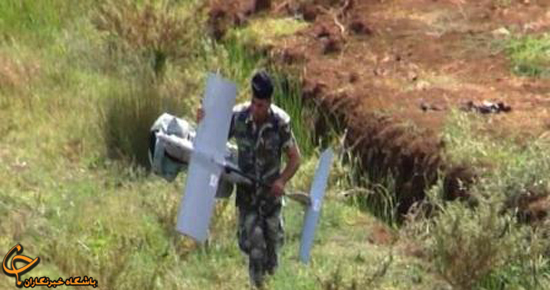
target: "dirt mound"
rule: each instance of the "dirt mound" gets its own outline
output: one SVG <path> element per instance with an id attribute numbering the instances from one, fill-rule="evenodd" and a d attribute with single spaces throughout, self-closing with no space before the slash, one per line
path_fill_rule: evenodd
<path id="1" fill-rule="evenodd" d="M 542 221 L 548 217 L 550 205 L 550 194 L 547 189 L 537 188 L 530 188 L 523 193 L 516 195 L 507 201 L 505 210 L 518 210 L 516 215 L 519 221 L 526 223 L 536 223 Z"/>
<path id="2" fill-rule="evenodd" d="M 248 18 L 255 14 L 267 11 L 267 12 L 271 11 L 273 5 L 271 0 L 226 1 L 220 0 L 212 0 L 209 4 L 210 10 L 209 8 L 207 26 L 211 37 L 217 40 L 221 40 L 229 28 L 237 26 L 241 26 L 247 23 Z"/>

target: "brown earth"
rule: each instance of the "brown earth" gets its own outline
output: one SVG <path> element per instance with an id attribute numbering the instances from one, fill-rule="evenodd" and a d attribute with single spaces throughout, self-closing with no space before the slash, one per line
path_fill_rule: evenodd
<path id="1" fill-rule="evenodd" d="M 259 13 L 274 16 L 298 16 L 311 23 L 310 27 L 284 38 L 268 48 L 271 59 L 288 66 L 299 68 L 303 80 L 304 98 L 312 100 L 348 128 L 347 142 L 362 161 L 367 172 L 374 178 L 384 176 L 391 172 L 396 179 L 396 189 L 400 213 L 406 213 L 412 204 L 424 197 L 424 190 L 436 180 L 438 170 L 445 173 L 445 188 L 450 199 L 464 197 L 468 190 L 459 186 L 458 178 L 469 183 L 475 179 L 475 175 L 469 167 L 444 164 L 444 145 L 439 135 L 452 108 L 475 108 L 484 101 L 501 102 L 506 110 L 485 116 L 492 121 L 486 130 L 496 136 L 515 136 L 519 141 L 538 137 L 550 128 L 550 82 L 546 79 L 524 78 L 511 74 L 511 65 L 503 50 L 496 45 L 509 31 L 524 33 L 539 33 L 550 29 L 550 0 L 501 1 L 497 0 L 355 0 L 306 0 L 268 1 L 233 0 L 210 2 L 210 28 L 216 38 L 220 39 L 229 26 L 246 24 L 247 18 Z M 327 127 L 321 121 L 316 128 L 321 131 Z"/>

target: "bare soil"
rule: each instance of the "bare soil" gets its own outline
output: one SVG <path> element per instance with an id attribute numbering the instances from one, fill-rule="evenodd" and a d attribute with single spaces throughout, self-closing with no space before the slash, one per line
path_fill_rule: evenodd
<path id="1" fill-rule="evenodd" d="M 272 17 L 296 16 L 312 23 L 308 28 L 282 39 L 268 48 L 271 59 L 285 65 L 299 68 L 303 80 L 304 98 L 312 100 L 335 119 L 343 122 L 349 131 L 347 141 L 361 159 L 368 172 L 392 173 L 395 178 L 400 213 L 406 213 L 413 203 L 423 198 L 425 188 L 436 180 L 438 170 L 445 172 L 447 193 L 450 198 L 461 198 L 467 193 L 458 184 L 458 179 L 468 182 L 475 180 L 475 174 L 468 166 L 444 164 L 444 144 L 440 138 L 440 133 L 451 110 L 471 107 L 484 101 L 501 102 L 509 110 L 486 114 L 490 121 L 485 129 L 495 136 L 512 136 L 521 141 L 539 137 L 550 128 L 550 81 L 546 79 L 527 78 L 514 75 L 505 51 L 498 44 L 508 31 L 527 33 L 540 33 L 550 29 L 550 0 L 406 0 L 354 0 L 268 1 L 233 0 L 210 2 L 210 26 L 214 36 L 219 39 L 230 26 L 245 25 L 248 18 L 260 14 Z M 327 125 L 319 123 L 316 128 L 322 131 Z"/>

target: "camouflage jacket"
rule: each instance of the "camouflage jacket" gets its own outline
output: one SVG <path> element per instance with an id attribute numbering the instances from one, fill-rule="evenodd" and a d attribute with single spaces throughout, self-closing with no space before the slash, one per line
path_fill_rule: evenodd
<path id="1" fill-rule="evenodd" d="M 269 110 L 269 117 L 261 126 L 257 126 L 253 121 L 249 102 L 235 106 L 232 118 L 229 138 L 234 137 L 238 147 L 238 164 L 240 169 L 247 174 L 263 181 L 269 184 L 275 181 L 279 177 L 281 168 L 281 156 L 283 151 L 296 144 L 295 138 L 290 125 L 290 118 L 285 111 L 273 104 L 271 106 Z M 255 203 L 254 199 L 258 197 L 267 199 L 277 203 L 281 198 L 273 199 L 267 195 L 266 188 L 257 190 L 240 184 L 237 188 L 237 206 L 249 206 Z"/>

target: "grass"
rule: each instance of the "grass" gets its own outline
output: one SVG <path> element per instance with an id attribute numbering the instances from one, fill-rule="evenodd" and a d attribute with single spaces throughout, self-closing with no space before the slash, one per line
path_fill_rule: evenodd
<path id="1" fill-rule="evenodd" d="M 512 198 L 518 194 L 522 194 L 533 188 L 546 189 L 549 185 L 545 177 L 550 171 L 550 157 L 548 153 L 548 143 L 543 140 L 533 140 L 522 145 L 515 142 L 511 139 L 497 139 L 481 134 L 483 126 L 488 125 L 490 121 L 470 114 L 454 112 L 443 135 L 444 139 L 450 148 L 448 157 L 450 162 L 471 164 L 476 167 L 481 178 L 490 182 L 484 183 L 487 191 L 501 192 L 503 198 Z"/>
<path id="2" fill-rule="evenodd" d="M 201 19 L 190 13 L 198 7 L 192 2 L 180 4 L 170 1 L 157 1 L 149 0 L 142 3 L 123 0 L 119 1 L 107 1 L 98 5 L 97 12 L 94 16 L 93 21 L 98 30 L 108 35 L 111 53 L 116 52 L 135 54 L 145 59 L 157 77 L 164 77 L 167 61 L 176 62 L 187 59 L 192 56 L 192 51 L 196 48 L 201 38 L 193 37 L 199 33 L 193 33 L 193 29 L 200 27 L 194 22 Z"/>
<path id="3" fill-rule="evenodd" d="M 52 0 L 39 2 L 6 0 L 0 4 L 1 33 L 6 41 L 0 42 L 0 143 L 0 248 L 6 251 L 19 242 L 25 247 L 25 256 L 42 258 L 40 264 L 26 276 L 68 277 L 88 275 L 99 281 L 100 289 L 241 289 L 248 284 L 246 258 L 239 252 L 235 237 L 235 208 L 233 199 L 217 201 L 209 244 L 199 245 L 174 231 L 185 173 L 171 184 L 149 174 L 143 165 L 144 135 L 154 118 L 164 111 L 192 119 L 201 95 L 206 70 L 219 71 L 239 84 L 241 101 L 247 99 L 248 79 L 256 68 L 268 67 L 277 81 L 276 102 L 289 111 L 294 121 L 294 130 L 307 158 L 289 187 L 294 190 L 309 191 L 319 150 L 311 139 L 310 121 L 315 115 L 301 102 L 298 78 L 274 67 L 259 53 L 238 42 L 213 43 L 199 34 L 205 15 L 188 11 L 199 1 L 151 1 L 155 5 L 169 3 L 175 12 L 168 17 L 197 17 L 188 31 L 195 40 L 180 47 L 177 39 L 171 44 L 187 51 L 179 57 L 166 57 L 162 74 L 157 73 L 149 58 L 124 45 L 124 36 L 98 29 L 93 20 L 99 10 L 88 12 L 86 4 Z M 397 238 L 392 244 L 376 243 L 378 220 L 355 204 L 342 202 L 342 192 L 361 189 L 348 178 L 353 168 L 336 161 L 329 184 L 310 264 L 302 265 L 297 259 L 303 214 L 302 207 L 290 200 L 285 208 L 286 245 L 283 250 L 281 270 L 267 282 L 269 289 L 438 289 L 463 282 L 452 279 L 459 266 L 446 257 L 454 253 L 475 257 L 488 255 L 490 264 L 472 278 L 472 288 L 497 289 L 527 285 L 533 289 L 548 287 L 548 271 L 545 240 L 531 233 L 527 227 L 508 232 L 502 241 L 483 234 L 500 229 L 502 222 L 489 205 L 480 212 L 455 204 L 444 208 L 436 219 L 420 221 L 413 237 L 404 235 L 406 229 L 389 229 Z M 467 160 L 474 164 L 495 163 L 496 171 L 485 171 L 486 184 L 477 189 L 482 196 L 496 192 L 513 193 L 548 175 L 546 145 L 541 143 L 525 148 L 479 138 L 468 118 L 461 115 L 452 120 L 446 137 L 454 160 Z M 402 250 L 412 242 L 427 246 L 428 259 L 407 255 Z M 0 274 L 0 289 L 10 289 L 15 286 L 12 278 Z M 485 253 L 478 246 L 485 237 L 494 250 Z M 391 186 L 374 186 L 376 194 L 393 192 Z M 391 214 L 392 202 L 388 200 L 378 208 Z M 457 235 L 466 243 L 452 243 Z M 120 158 L 111 158 L 114 151 Z"/>
<path id="4" fill-rule="evenodd" d="M 229 33 L 228 38 L 232 38 L 245 45 L 252 45 L 256 47 L 265 47 L 273 44 L 276 40 L 293 34 L 298 31 L 307 27 L 308 23 L 292 18 L 279 18 L 275 19 L 266 17 L 264 18 L 260 18 L 252 19 L 248 26 L 238 29 L 234 29 Z"/>
<path id="5" fill-rule="evenodd" d="M 512 62 L 513 72 L 519 75 L 531 77 L 546 77 L 550 76 L 550 34 L 546 33 L 538 35 L 529 35 L 514 37 L 510 39 L 506 49 Z"/>
<path id="6" fill-rule="evenodd" d="M 445 202 L 440 199 L 440 184 L 431 193 L 431 204 L 437 206 L 439 210 L 434 218 L 412 225 L 412 227 L 418 227 L 414 235 L 415 239 L 424 246 L 426 252 L 433 262 L 432 267 L 451 285 L 457 289 L 547 289 L 549 273 L 547 252 L 549 244 L 542 239 L 541 233 L 529 226 L 518 221 L 512 213 L 502 212 L 502 203 L 497 196 L 483 197 L 484 192 L 475 192 L 481 202 L 474 208 L 459 202 Z M 494 196 L 499 194 L 493 191 Z"/>
<path id="7" fill-rule="evenodd" d="M 310 158 L 314 152 L 316 146 L 313 133 L 309 128 L 313 128 L 312 120 L 315 119 L 316 112 L 302 100 L 301 85 L 298 80 L 292 78 L 274 68 L 273 78 L 276 84 L 273 102 L 279 106 L 289 114 L 294 135 L 299 145 L 301 153 L 307 158 Z"/>
<path id="8" fill-rule="evenodd" d="M 123 159 L 149 169 L 149 160 L 147 155 L 148 145 L 149 129 L 154 122 L 162 112 L 166 112 L 176 115 L 180 115 L 185 107 L 185 98 L 175 98 L 163 93 L 161 86 L 155 80 L 155 76 L 151 75 L 139 76 L 137 80 L 130 81 L 128 84 L 122 84 L 116 87 L 111 87 L 108 91 L 105 99 L 102 104 L 100 115 L 102 121 L 101 126 L 104 136 L 106 150 L 108 158 Z"/>
<path id="9" fill-rule="evenodd" d="M 525 146 L 516 145 L 512 140 L 496 139 L 478 133 L 486 120 L 466 113 L 452 112 L 443 135 L 450 161 L 466 164 L 477 169 L 479 179 L 469 192 L 478 203 L 475 207 L 463 203 L 443 201 L 442 183 L 438 183 L 430 192 L 430 203 L 439 209 L 434 219 L 425 220 L 421 232 L 417 237 L 424 236 L 427 250 L 434 260 L 434 268 L 452 285 L 460 289 L 513 289 L 521 286 L 527 289 L 545 289 L 548 285 L 549 274 L 547 250 L 550 245 L 541 239 L 541 232 L 517 218 L 518 203 L 527 193 L 537 189 L 545 193 L 549 184 L 544 181 L 549 169 L 547 152 L 548 144 L 533 142 Z"/>
<path id="10" fill-rule="evenodd" d="M 0 11 L 2 11 L 2 18 L 0 18 L 0 33 L 5 42 L 9 42 L 13 41 L 18 42 L 23 41 L 37 45 L 43 45 L 50 41 L 60 33 L 64 27 L 74 19 L 81 15 L 91 7 L 91 3 L 79 2 L 66 3 L 66 1 L 58 0 L 48 0 L 39 2 L 23 0 L 25 1 L 3 1 L 0 4 Z"/>
<path id="11" fill-rule="evenodd" d="M 139 147 L 152 118 L 164 110 L 172 109 L 175 114 L 189 116 L 200 93 L 203 78 L 196 75 L 212 67 L 227 72 L 226 76 L 244 83 L 258 63 L 242 48 L 230 44 L 214 46 L 206 41 L 200 43 L 199 51 L 213 52 L 212 63 L 201 57 L 189 60 L 191 65 L 182 68 L 172 58 L 167 61 L 166 74 L 162 79 L 156 76 L 144 58 L 104 53 L 109 41 L 88 20 L 89 15 L 71 19 L 74 29 L 44 39 L 45 52 L 32 55 L 26 41 L 13 35 L 14 41 L 2 47 L 3 56 L 11 61 L 22 81 L 13 82 L 10 88 L 2 91 L 2 141 L 15 146 L 2 147 L 0 157 L 4 165 L 0 170 L 2 192 L 0 206 L 2 236 L 0 243 L 1 248 L 11 248 L 14 242 L 23 243 L 27 255 L 41 257 L 42 261 L 38 268 L 27 275 L 47 275 L 53 277 L 68 277 L 72 275 L 87 275 L 96 278 L 103 289 L 157 288 L 194 289 L 241 289 L 247 282 L 246 265 L 234 239 L 235 211 L 232 201 L 219 203 L 212 227 L 212 244 L 200 246 L 174 232 L 174 227 L 183 176 L 171 184 L 149 175 L 139 166 L 131 166 L 127 161 L 140 160 L 143 148 Z M 289 261 L 272 283 L 274 287 L 291 288 L 298 284 L 310 289 L 318 288 L 317 276 L 329 275 L 331 257 L 322 258 L 322 248 L 314 249 L 323 261 L 321 273 L 302 266 L 295 260 L 302 216 L 301 207 L 290 204 L 286 214 L 289 240 L 283 256 Z M 344 212 L 351 210 L 337 204 L 328 207 L 330 216 L 320 228 L 336 229 Z M 29 78 L 26 66 L 39 63 L 40 72 Z M 1 288 L 11 287 L 13 281 L 5 277 L 0 279 Z M 114 150 L 126 159 L 112 159 L 108 150 Z M 330 242 L 331 234 L 323 229 L 319 236 Z M 183 79 L 184 85 L 177 85 L 176 78 Z"/>

